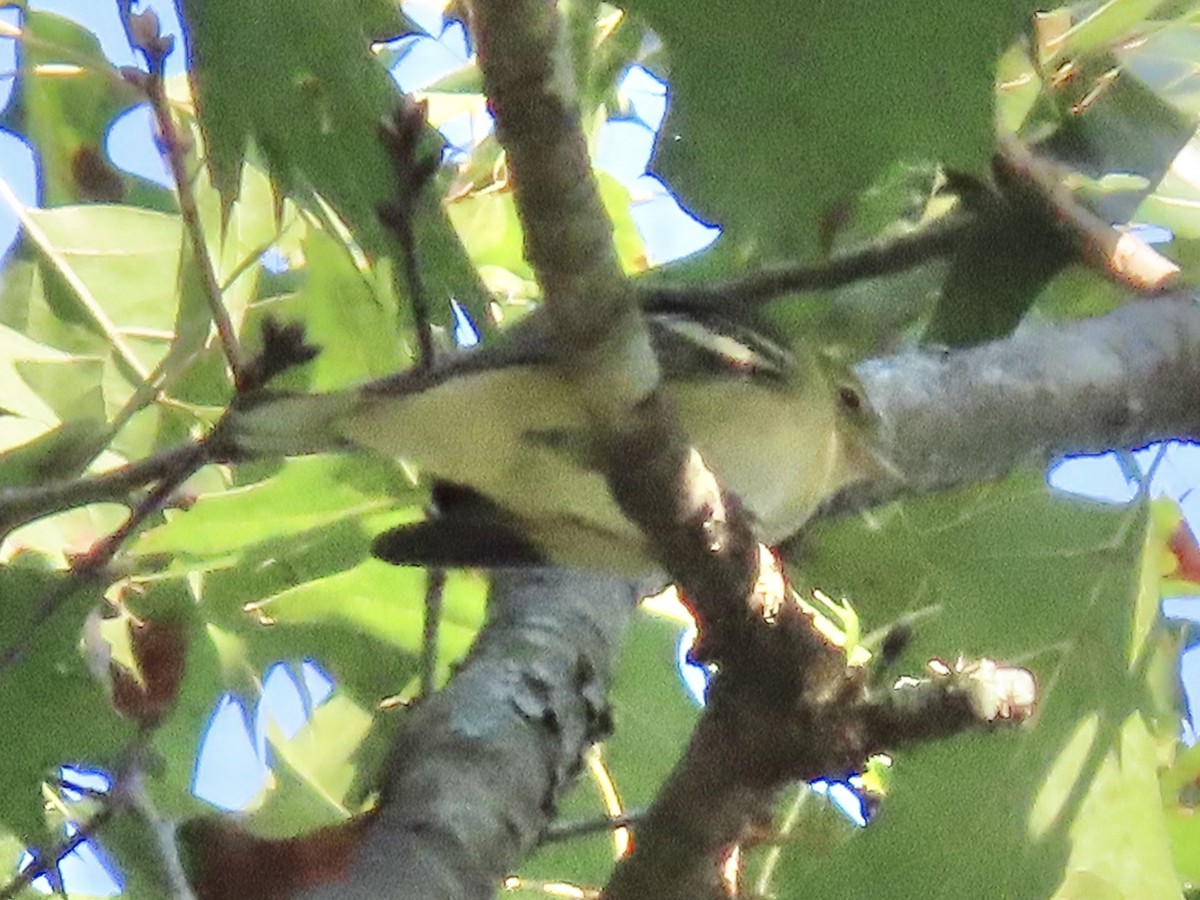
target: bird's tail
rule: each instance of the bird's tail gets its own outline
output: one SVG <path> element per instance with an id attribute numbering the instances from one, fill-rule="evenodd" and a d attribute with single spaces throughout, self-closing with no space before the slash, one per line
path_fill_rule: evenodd
<path id="1" fill-rule="evenodd" d="M 236 458 L 308 455 L 349 449 L 351 445 L 341 434 L 340 421 L 355 408 L 359 398 L 354 390 L 317 394 L 291 394 L 262 392 L 239 401 L 230 409 L 219 429 L 219 445 L 224 454 Z"/>

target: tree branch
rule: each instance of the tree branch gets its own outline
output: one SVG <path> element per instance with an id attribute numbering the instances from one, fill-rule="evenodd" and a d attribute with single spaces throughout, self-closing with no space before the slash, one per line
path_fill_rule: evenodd
<path id="1" fill-rule="evenodd" d="M 577 107 L 574 75 L 556 5 L 536 0 L 477 0 L 470 6 L 484 86 L 515 187 L 514 196 L 524 232 L 525 257 L 536 272 L 559 345 L 565 370 L 584 371 L 586 363 L 574 358 L 578 353 L 591 354 L 637 322 L 634 297 L 620 267 L 612 236 L 613 228 L 601 201 Z M 652 355 L 643 362 L 634 391 L 652 389 L 657 376 Z M 619 337 L 612 350 L 623 350 L 624 339 Z"/>
<path id="2" fill-rule="evenodd" d="M 854 486 L 827 503 L 826 514 L 878 504 L 904 494 L 924 493 L 999 479 L 1023 464 L 1040 468 L 1061 455 L 1138 447 L 1161 439 L 1195 439 L 1200 433 L 1200 306 L 1194 296 L 1173 296 L 1127 304 L 1104 316 L 1052 326 L 1029 326 L 1003 340 L 958 351 L 914 351 L 862 362 L 856 368 L 866 397 L 880 417 L 879 452 L 894 469 L 871 482 Z"/>
<path id="3" fill-rule="evenodd" d="M 781 784 L 776 773 L 790 767 L 793 780 L 846 776 L 859 769 L 867 756 L 920 742 L 945 738 L 973 728 L 1022 722 L 1032 713 L 1035 693 L 1032 676 L 1024 670 L 999 666 L 987 659 L 972 663 L 931 665 L 927 678 L 903 678 L 887 689 L 867 686 L 867 670 L 848 671 L 841 686 L 860 691 L 859 696 L 833 693 L 797 709 L 764 697 L 759 690 L 726 683 L 709 701 L 709 710 L 699 724 L 680 763 L 660 791 L 643 826 L 634 833 L 638 851 L 616 871 L 605 890 L 604 900 L 692 900 L 727 896 L 712 860 L 745 835 L 747 810 L 770 810 Z"/>
<path id="4" fill-rule="evenodd" d="M 123 74 L 145 92 L 155 119 L 156 142 L 174 181 L 182 219 L 194 262 L 202 280 L 204 297 L 236 387 L 244 389 L 241 351 L 233 323 L 225 304 L 213 261 L 209 252 L 190 175 L 187 170 L 187 157 L 192 145 L 191 135 L 176 126 L 165 88 L 165 60 L 174 48 L 174 37 L 161 35 L 157 15 L 150 9 L 135 13 L 129 0 L 120 0 L 119 6 L 130 43 L 146 58 L 147 70 L 127 69 Z"/>
<path id="5" fill-rule="evenodd" d="M 714 283 L 693 284 L 637 283 L 637 291 L 645 311 L 710 310 L 729 313 L 753 308 L 785 295 L 839 287 L 860 281 L 898 273 L 952 254 L 973 225 L 974 218 L 966 213 L 944 217 L 909 234 L 873 243 L 834 257 L 823 264 L 813 266 L 777 265 Z"/>
<path id="6" fill-rule="evenodd" d="M 623 581 L 550 569 L 537 572 L 499 574 L 493 582 L 488 621 L 468 658 L 449 685 L 410 711 L 384 771 L 383 802 L 368 828 L 349 879 L 303 893 L 303 900 L 349 900 L 396 896 L 399 889 L 410 900 L 492 897 L 501 879 L 534 846 L 553 815 L 557 798 L 580 768 L 583 751 L 611 728 L 606 698 L 623 631 L 642 591 Z"/>
<path id="7" fill-rule="evenodd" d="M 661 386 L 658 364 L 632 288 L 619 268 L 610 223 L 601 204 L 575 102 L 575 86 L 556 8 L 544 0 L 477 0 L 472 8 L 484 85 L 516 187 L 515 201 L 524 231 L 525 253 L 541 284 L 559 372 L 576 388 L 575 397 L 590 419 L 594 457 L 620 510 L 642 530 L 654 555 L 680 586 L 701 635 L 697 656 L 722 665 L 724 678 L 756 672 L 760 686 L 780 675 L 777 687 L 784 695 L 801 688 L 808 670 L 826 671 L 840 653 L 821 638 L 805 615 L 786 601 L 785 582 L 777 560 L 759 549 L 747 514 L 690 445 Z"/>
<path id="8" fill-rule="evenodd" d="M 34 487 L 26 486 L 0 488 L 0 535 L 5 535 L 16 528 L 45 515 L 93 503 L 108 502 L 130 503 L 130 497 L 135 491 L 175 471 L 195 453 L 195 444 L 185 444 L 163 450 L 146 458 L 103 473 Z"/>
<path id="9" fill-rule="evenodd" d="M 641 527 L 666 570 L 687 586 L 690 598 L 715 597 L 713 607 L 746 594 L 754 579 L 753 539 L 744 516 L 733 512 L 721 524 L 723 553 L 707 552 L 717 538 L 706 539 L 703 526 L 714 523 L 714 511 L 738 510 L 698 459 L 694 459 L 660 387 L 658 365 L 631 286 L 620 269 L 612 238 L 612 227 L 601 202 L 576 106 L 572 71 L 555 5 L 538 0 L 477 0 L 472 9 L 485 88 L 516 188 L 515 197 L 524 232 L 526 255 L 542 287 L 552 340 L 548 342 L 562 375 L 577 388 L 576 397 L 592 421 L 595 457 L 622 512 Z M 700 573 L 708 572 L 711 590 L 704 591 Z"/>

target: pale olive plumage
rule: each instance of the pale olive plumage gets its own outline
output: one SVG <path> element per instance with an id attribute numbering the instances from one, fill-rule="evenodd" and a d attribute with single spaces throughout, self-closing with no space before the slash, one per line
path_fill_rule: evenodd
<path id="1" fill-rule="evenodd" d="M 635 575 L 654 569 L 641 535 L 612 502 L 602 476 L 587 468 L 587 427 L 581 406 L 545 351 L 545 328 L 537 316 L 508 335 L 499 350 L 469 351 L 455 370 L 417 392 L 395 379 L 327 395 L 267 395 L 233 410 L 224 427 L 239 451 L 254 455 L 286 455 L 358 448 L 413 462 L 426 476 L 468 486 L 492 501 L 548 560 Z M 858 394 L 836 382 L 812 353 L 787 353 L 760 334 L 722 319 L 659 315 L 649 318 L 669 394 L 683 426 L 697 449 L 753 514 L 766 542 L 779 542 L 799 529 L 823 500 L 874 469 L 868 418 Z"/>

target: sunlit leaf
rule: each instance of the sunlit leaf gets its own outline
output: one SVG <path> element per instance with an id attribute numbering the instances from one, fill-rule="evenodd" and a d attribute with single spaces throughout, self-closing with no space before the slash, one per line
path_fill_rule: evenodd
<path id="1" fill-rule="evenodd" d="M 857 838 L 819 857 L 792 852 L 780 867 L 781 883 L 809 885 L 815 893 L 836 893 L 838 883 L 891 896 L 956 897 L 970 885 L 986 884 L 993 896 L 1071 896 L 1081 883 L 1128 898 L 1148 889 L 1166 896 L 1178 886 L 1165 842 L 1166 826 L 1157 786 L 1160 726 L 1173 738 L 1174 722 L 1159 723 L 1147 699 L 1147 677 L 1161 654 L 1169 667 L 1178 646 L 1157 641 L 1157 554 L 1146 554 L 1146 513 L 1053 497 L 1039 481 L 1016 477 L 1007 484 L 973 490 L 951 498 L 931 498 L 880 512 L 872 523 L 847 523 L 825 529 L 808 571 L 812 578 L 844 588 L 867 621 L 889 620 L 920 607 L 937 606 L 938 615 L 919 627 L 907 658 L 914 667 L 925 657 L 986 654 L 1030 667 L 1039 681 L 1037 716 L 1020 734 L 972 736 L 895 754 L 894 780 L 878 818 Z"/>
<path id="2" fill-rule="evenodd" d="M 218 556 L 272 538 L 286 537 L 344 520 L 397 507 L 395 490 L 401 487 L 402 477 L 394 465 L 380 460 L 371 465 L 361 460 L 322 457 L 290 460 L 275 477 L 257 483 L 201 497 L 190 510 L 142 536 L 134 547 L 140 554 L 182 553 L 197 557 Z"/>

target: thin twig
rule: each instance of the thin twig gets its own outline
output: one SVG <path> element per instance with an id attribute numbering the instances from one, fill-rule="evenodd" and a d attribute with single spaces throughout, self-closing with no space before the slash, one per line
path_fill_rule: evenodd
<path id="1" fill-rule="evenodd" d="M 189 446 L 190 453 L 182 456 L 177 469 L 164 476 L 149 494 L 144 497 L 131 511 L 124 523 L 92 547 L 72 569 L 84 568 L 90 571 L 99 571 L 110 562 L 120 546 L 147 517 L 160 510 L 170 497 L 187 478 L 206 462 L 203 444 L 199 443 Z"/>
<path id="2" fill-rule="evenodd" d="M 110 792 L 109 788 L 102 789 L 92 788 L 78 783 L 70 779 L 58 775 L 47 780 L 61 792 L 74 793 L 91 800 L 104 801 L 109 798 Z"/>
<path id="3" fill-rule="evenodd" d="M 420 661 L 420 698 L 430 697 L 437 688 L 438 639 L 443 612 L 443 603 L 446 574 L 445 570 L 439 567 L 427 569 L 427 582 L 424 601 L 425 615 L 423 627 L 422 646 Z"/>
<path id="4" fill-rule="evenodd" d="M 645 815 L 645 811 L 630 811 L 622 815 L 614 816 L 602 816 L 573 822 L 553 823 L 546 828 L 539 841 L 543 845 L 562 842 L 599 833 L 606 833 L 622 828 L 632 828 L 640 824 Z"/>
<path id="5" fill-rule="evenodd" d="M 871 244 L 816 266 L 780 265 L 712 284 L 672 284 L 638 285 L 638 294 L 643 308 L 648 311 L 699 309 L 726 311 L 750 308 L 788 294 L 839 287 L 859 281 L 897 273 L 952 254 L 974 222 L 971 216 L 955 213 L 909 234 Z"/>
<path id="6" fill-rule="evenodd" d="M 152 12 L 132 13 L 127 10 L 126 28 L 132 44 L 143 54 L 147 62 L 148 72 L 127 72 L 128 77 L 144 89 L 155 118 L 157 144 L 174 180 L 181 215 L 195 264 L 202 277 L 204 295 L 236 387 L 241 389 L 243 385 L 242 359 L 234 324 L 224 304 L 220 285 L 208 247 L 186 163 L 187 152 L 192 143 L 190 135 L 185 137 L 176 126 L 165 87 L 164 62 L 173 45 L 173 38 L 162 38 L 158 32 L 158 21 Z"/>
<path id="7" fill-rule="evenodd" d="M 5 534 L 17 527 L 42 516 L 88 504 L 107 501 L 126 502 L 130 493 L 166 476 L 194 455 L 197 445 L 193 443 L 165 449 L 149 457 L 101 474 L 32 487 L 18 487 L 0 488 L 0 534 Z"/>
<path id="8" fill-rule="evenodd" d="M 184 481 L 206 461 L 206 450 L 203 442 L 186 446 L 186 451 L 175 460 L 175 467 L 164 475 L 159 482 L 131 511 L 124 523 L 108 535 L 95 543 L 90 550 L 73 561 L 65 577 L 42 595 L 34 605 L 33 613 L 19 630 L 17 636 L 0 655 L 0 673 L 18 663 L 37 629 L 60 609 L 79 590 L 86 586 L 104 570 L 124 542 L 145 519 L 159 510 Z"/>
<path id="9" fill-rule="evenodd" d="M 401 99 L 392 117 L 380 124 L 379 137 L 392 165 L 395 177 L 395 198 L 379 207 L 378 214 L 381 221 L 394 235 L 401 248 L 401 260 L 409 301 L 412 307 L 419 348 L 418 367 L 426 370 L 435 363 L 435 349 L 428 300 L 421 275 L 416 245 L 414 223 L 419 200 L 439 167 L 439 159 L 435 156 L 418 156 L 419 145 L 426 128 L 427 107 L 424 101 L 415 102 L 405 95 Z"/>
<path id="10" fill-rule="evenodd" d="M 33 851 L 33 861 L 0 889 L 0 900 L 12 900 L 40 876 L 48 874 L 67 856 L 90 838 L 114 816 L 116 809 L 112 804 L 105 806 L 51 852 L 45 853 Z"/>
<path id="11" fill-rule="evenodd" d="M 434 363 L 436 351 L 433 339 L 432 326 L 428 302 L 420 272 L 414 239 L 411 226 L 404 229 L 400 242 L 403 256 L 403 266 L 408 296 L 411 304 L 418 341 L 419 353 L 418 367 L 429 368 Z"/>
<path id="12" fill-rule="evenodd" d="M 196 895 L 189 882 L 181 856 L 177 832 L 174 824 L 159 814 L 143 784 L 144 778 L 140 768 L 134 764 L 121 780 L 121 794 L 124 804 L 139 817 L 152 834 L 156 842 L 170 900 L 196 900 Z"/>

